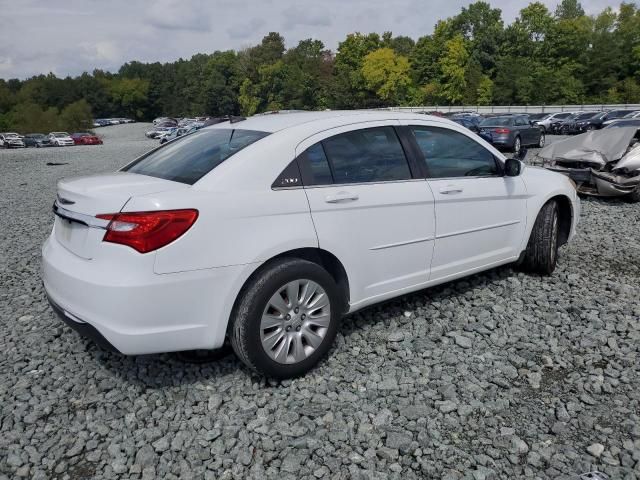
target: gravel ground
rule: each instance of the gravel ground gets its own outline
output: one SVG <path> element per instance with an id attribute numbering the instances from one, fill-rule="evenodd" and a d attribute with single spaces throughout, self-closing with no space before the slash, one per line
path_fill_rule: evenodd
<path id="1" fill-rule="evenodd" d="M 562 249 L 557 271 L 550 277 L 528 276 L 506 267 L 400 298 L 345 318 L 330 358 L 303 378 L 277 383 L 253 376 L 232 356 L 204 365 L 183 364 L 175 355 L 127 357 L 102 351 L 64 326 L 47 307 L 39 277 L 40 247 L 51 228 L 55 181 L 64 176 L 110 171 L 157 144 L 143 137 L 146 124 L 101 128 L 106 145 L 0 152 L 0 251 L 0 479 L 164 478 L 225 479 L 265 478 L 448 479 L 576 478 L 577 474 L 598 469 L 614 480 L 640 478 L 640 401 L 638 352 L 640 341 L 640 206 L 613 200 L 584 199 L 579 234 L 571 245 Z M 68 164 L 48 167 L 47 161 Z"/>

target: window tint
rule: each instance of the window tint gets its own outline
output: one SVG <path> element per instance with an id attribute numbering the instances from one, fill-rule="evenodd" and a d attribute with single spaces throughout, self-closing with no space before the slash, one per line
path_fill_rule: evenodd
<path id="1" fill-rule="evenodd" d="M 515 125 L 518 126 L 523 126 L 528 125 L 528 121 L 526 117 L 517 117 L 515 121 Z"/>
<path id="2" fill-rule="evenodd" d="M 393 127 L 376 127 L 339 134 L 323 141 L 324 150 L 331 164 L 335 184 L 388 181 L 410 179 L 411 173 L 404 152 Z"/>
<path id="3" fill-rule="evenodd" d="M 488 176 L 500 174 L 495 158 L 491 153 L 481 145 L 463 134 L 444 128 L 411 126 L 419 147 L 424 156 L 430 178 L 442 178 L 472 176 Z"/>
<path id="4" fill-rule="evenodd" d="M 210 130 L 204 130 L 168 143 L 164 146 L 154 151 L 122 169 L 123 171 L 156 177 L 189 184 L 193 184 L 225 160 L 242 149 L 268 135 L 267 132 L 254 131 L 237 129 L 214 129 Z"/>
<path id="5" fill-rule="evenodd" d="M 329 164 L 321 143 L 317 143 L 306 150 L 306 160 L 308 163 L 310 178 L 308 184 L 311 185 L 323 185 L 332 184 L 333 180 Z"/>

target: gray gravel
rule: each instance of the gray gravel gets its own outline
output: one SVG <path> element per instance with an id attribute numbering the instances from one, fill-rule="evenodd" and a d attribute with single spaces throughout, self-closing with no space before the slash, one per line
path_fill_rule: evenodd
<path id="1" fill-rule="evenodd" d="M 638 351 L 640 342 L 640 206 L 617 201 L 585 199 L 578 238 L 561 252 L 558 271 L 551 277 L 527 276 L 506 267 L 378 305 L 345 319 L 330 357 L 304 378 L 276 383 L 253 376 L 232 356 L 206 365 L 184 364 L 173 355 L 126 357 L 102 351 L 61 324 L 47 306 L 39 278 L 40 246 L 50 231 L 56 180 L 64 176 L 110 171 L 156 144 L 143 138 L 144 124 L 101 128 L 105 146 L 0 152 L 0 319 L 0 479 L 164 478 L 225 479 L 265 478 L 446 479 L 576 478 L 577 474 L 598 469 L 614 479 L 640 479 L 640 400 Z M 69 164 L 48 167 L 46 161 Z"/>

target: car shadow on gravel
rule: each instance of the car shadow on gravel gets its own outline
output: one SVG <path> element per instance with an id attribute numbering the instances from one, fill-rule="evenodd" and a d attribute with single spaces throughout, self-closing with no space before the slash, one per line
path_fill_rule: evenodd
<path id="1" fill-rule="evenodd" d="M 93 359 L 114 375 L 127 383 L 148 388 L 161 388 L 221 379 L 233 375 L 259 378 L 244 366 L 229 348 L 228 354 L 210 362 L 194 363 L 184 359 L 177 353 L 156 354 L 132 356 L 123 355 L 105 350 L 90 342 L 85 347 Z M 371 327 L 431 302 L 455 301 L 459 297 L 463 297 L 473 289 L 486 288 L 511 277 L 518 275 L 518 271 L 508 265 L 495 268 L 475 275 L 401 296 L 366 308 L 343 318 L 339 334 L 345 341 L 335 343 L 329 353 L 311 373 L 323 369 L 329 358 L 343 347 L 343 343 L 349 344 L 349 337 L 361 334 L 363 322 Z M 260 382 L 272 386 L 279 385 L 279 381 Z"/>

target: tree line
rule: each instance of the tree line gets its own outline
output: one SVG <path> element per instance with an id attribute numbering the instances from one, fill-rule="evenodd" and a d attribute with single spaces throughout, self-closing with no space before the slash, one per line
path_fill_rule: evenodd
<path id="1" fill-rule="evenodd" d="M 501 10 L 482 0 L 462 8 L 459 14 L 436 23 L 433 33 L 416 39 L 385 33 L 349 34 L 333 53 L 320 40 L 308 39 L 287 50 L 283 36 L 275 32 L 267 34 L 258 45 L 238 51 L 218 51 L 168 63 L 127 62 L 115 73 L 98 70 L 75 77 L 59 78 L 52 74 L 36 76 L 25 80 L 0 80 L 0 130 L 51 130 L 50 126 L 71 129 L 85 124 L 92 117 L 124 116 L 145 120 L 164 115 L 182 116 L 203 115 L 250 115 L 264 111 L 288 109 L 343 109 L 422 105 L 500 105 L 609 103 L 640 103 L 640 9 L 633 3 L 622 3 L 617 11 L 607 7 L 595 15 L 587 15 L 578 0 L 562 0 L 552 12 L 541 2 L 529 3 L 511 24 L 504 24 Z"/>

